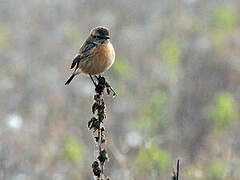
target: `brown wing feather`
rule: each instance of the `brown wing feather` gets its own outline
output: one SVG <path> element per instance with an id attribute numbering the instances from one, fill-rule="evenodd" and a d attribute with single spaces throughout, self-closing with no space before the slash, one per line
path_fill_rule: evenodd
<path id="1" fill-rule="evenodd" d="M 77 54 L 73 60 L 71 67 L 72 70 L 76 65 L 77 64 L 79 64 L 79 62 L 85 59 L 92 57 L 94 53 L 93 52 L 97 44 L 98 43 L 93 42 L 92 40 L 88 38 L 85 42 L 80 49 L 78 54 Z"/>

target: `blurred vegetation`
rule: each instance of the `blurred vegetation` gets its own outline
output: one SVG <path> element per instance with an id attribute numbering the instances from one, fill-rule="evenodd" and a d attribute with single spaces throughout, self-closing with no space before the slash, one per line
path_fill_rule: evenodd
<path id="1" fill-rule="evenodd" d="M 219 7 L 215 10 L 215 14 L 212 16 L 211 23 L 211 36 L 213 36 L 214 44 L 216 47 L 220 48 L 226 40 L 226 36 L 231 35 L 232 32 L 237 28 L 239 23 L 237 17 L 238 17 L 236 11 L 232 6 L 228 6 L 224 5 Z"/>
<path id="2" fill-rule="evenodd" d="M 149 148 L 145 148 L 141 149 L 137 157 L 136 161 L 134 165 L 138 169 L 138 173 L 143 175 L 147 175 L 148 176 L 153 174 L 153 172 L 163 173 L 168 171 L 170 167 L 171 158 L 168 152 L 164 150 L 157 146 L 157 144 L 152 144 Z"/>
<path id="3" fill-rule="evenodd" d="M 0 53 L 2 53 L 10 47 L 11 43 L 11 34 L 7 26 L 7 25 L 0 24 Z"/>
<path id="4" fill-rule="evenodd" d="M 118 79 L 129 77 L 130 73 L 131 73 L 131 69 L 128 63 L 125 59 L 118 57 L 117 58 L 115 61 L 113 68 L 113 73 L 117 78 L 118 76 Z"/>
<path id="5" fill-rule="evenodd" d="M 219 180 L 224 179 L 224 178 L 226 175 L 227 168 L 223 161 L 219 160 L 214 160 L 216 161 L 210 162 L 211 163 L 207 166 L 206 171 L 207 171 L 206 174 L 207 177 L 205 178 L 208 180 L 213 180 L 211 179 Z"/>
<path id="6" fill-rule="evenodd" d="M 168 95 L 165 93 L 161 91 L 156 91 L 158 92 L 154 92 L 152 95 L 144 105 L 144 107 L 142 107 L 142 111 L 140 112 L 140 116 L 137 122 L 137 127 L 138 127 L 149 136 L 153 136 L 155 133 L 160 131 L 166 128 L 167 122 L 166 111 L 166 104 L 168 99 Z"/>
<path id="7" fill-rule="evenodd" d="M 69 138 L 64 141 L 64 149 L 63 156 L 68 160 L 72 162 L 79 163 L 83 161 L 84 159 L 85 154 L 86 156 L 86 151 L 84 145 L 80 143 L 74 138 Z"/>
<path id="8" fill-rule="evenodd" d="M 166 40 L 162 42 L 161 50 L 161 54 L 164 62 L 167 67 L 171 69 L 175 70 L 179 67 L 181 56 L 181 50 L 178 42 L 173 40 Z"/>
<path id="9" fill-rule="evenodd" d="M 63 36 L 64 34 L 66 38 L 72 43 L 78 43 L 79 45 L 79 41 L 80 43 L 82 37 L 81 34 L 80 28 L 78 27 L 76 23 L 70 22 L 65 22 L 63 26 L 64 27 Z"/>
<path id="10" fill-rule="evenodd" d="M 220 31 L 224 31 L 226 33 L 231 33 L 237 26 L 238 25 L 237 14 L 235 10 L 232 6 L 228 6 L 225 5 L 218 7 L 216 10 L 212 20 L 213 28 Z"/>
<path id="11" fill-rule="evenodd" d="M 210 112 L 210 117 L 213 122 L 215 127 L 218 129 L 220 128 L 220 129 L 229 127 L 237 117 L 237 107 L 232 96 L 229 93 L 225 92 L 221 92 L 223 93 L 219 93 L 216 99 L 216 104 L 213 108 L 212 106 Z"/>

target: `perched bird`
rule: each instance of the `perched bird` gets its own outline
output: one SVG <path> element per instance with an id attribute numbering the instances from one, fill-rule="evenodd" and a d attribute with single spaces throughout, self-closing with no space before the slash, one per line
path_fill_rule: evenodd
<path id="1" fill-rule="evenodd" d="M 94 84 L 96 84 L 95 83 L 92 77 L 93 75 L 95 76 L 100 74 L 104 72 L 110 68 L 113 64 L 115 59 L 115 53 L 114 48 L 109 39 L 110 39 L 110 33 L 108 29 L 109 28 L 98 26 L 100 27 L 96 27 L 91 30 L 89 36 L 83 44 L 76 56 L 74 58 L 71 67 L 71 69 L 75 68 L 72 74 L 65 84 L 66 85 L 68 85 L 76 75 L 83 73 L 89 75 Z"/>

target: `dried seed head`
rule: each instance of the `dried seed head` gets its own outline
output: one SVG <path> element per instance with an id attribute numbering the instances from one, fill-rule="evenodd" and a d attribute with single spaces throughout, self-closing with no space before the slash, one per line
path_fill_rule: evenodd
<path id="1" fill-rule="evenodd" d="M 92 112 L 94 115 L 96 111 L 99 107 L 99 106 L 96 102 L 92 105 Z"/>
<path id="2" fill-rule="evenodd" d="M 99 115 L 98 113 L 98 118 L 100 122 L 102 122 L 105 116 L 103 115 L 105 114 L 100 113 Z"/>
<path id="3" fill-rule="evenodd" d="M 94 175 L 98 177 L 102 176 L 101 175 L 101 171 L 100 168 L 94 168 L 93 171 Z"/>
<path id="4" fill-rule="evenodd" d="M 99 152 L 98 160 L 99 160 L 102 165 L 104 164 L 107 159 L 108 161 L 108 156 L 106 151 L 104 148 L 103 150 Z"/>
<path id="5" fill-rule="evenodd" d="M 104 165 L 105 161 L 108 160 L 108 155 L 105 149 L 103 149 L 102 144 L 106 142 L 105 136 L 104 133 L 105 129 L 101 123 L 103 123 L 103 119 L 106 118 L 105 105 L 103 97 L 104 91 L 109 95 L 111 94 L 111 90 L 113 92 L 113 96 L 115 96 L 115 92 L 114 91 L 104 77 L 100 76 L 98 77 L 97 78 L 97 84 L 95 88 L 94 102 L 92 106 L 92 113 L 96 115 L 96 117 L 91 118 L 91 119 L 88 123 L 88 127 L 90 130 L 93 129 L 93 134 L 97 129 L 98 131 L 98 135 L 94 137 L 95 141 L 99 147 L 100 152 L 98 154 L 97 160 L 93 162 L 92 166 L 94 177 L 95 175 L 97 180 L 110 180 L 110 178 L 109 177 L 105 177 L 103 173 Z"/>
<path id="6" fill-rule="evenodd" d="M 100 128 L 100 126 L 101 122 L 96 119 L 94 116 L 88 123 L 88 128 L 91 130 L 93 127 L 94 131 Z"/>
<path id="7" fill-rule="evenodd" d="M 92 169 L 93 168 L 99 167 L 99 165 L 98 161 L 94 161 L 92 165 Z"/>
<path id="8" fill-rule="evenodd" d="M 103 127 L 101 127 L 101 132 L 104 132 L 105 130 L 105 128 Z"/>

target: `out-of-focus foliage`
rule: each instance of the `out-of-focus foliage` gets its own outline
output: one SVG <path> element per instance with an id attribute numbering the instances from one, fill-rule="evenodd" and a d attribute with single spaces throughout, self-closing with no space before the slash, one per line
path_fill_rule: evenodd
<path id="1" fill-rule="evenodd" d="M 1 25 L 0 23 L 0 52 L 2 52 L 8 48 L 10 47 L 11 41 L 11 37 L 10 32 L 7 26 L 5 25 Z"/>
<path id="2" fill-rule="evenodd" d="M 234 8 L 233 7 L 224 5 L 225 6 L 218 7 L 215 12 L 215 15 L 214 15 L 212 20 L 213 28 L 219 31 L 224 31 L 225 33 L 227 32 L 229 33 L 233 31 L 237 26 L 238 25 L 237 14 Z"/>
<path id="3" fill-rule="evenodd" d="M 162 42 L 161 53 L 163 60 L 167 67 L 171 68 L 169 69 L 174 69 L 178 68 L 180 61 L 181 56 L 181 52 L 180 47 L 178 42 L 170 40 L 166 40 Z"/>
<path id="4" fill-rule="evenodd" d="M 76 139 L 72 138 L 68 139 L 66 139 L 64 143 L 64 151 L 63 155 L 66 159 L 71 161 L 74 162 L 80 162 L 84 160 L 85 152 L 85 146 L 84 148 L 83 144 L 78 143 L 78 141 Z"/>
<path id="5" fill-rule="evenodd" d="M 153 172 L 163 173 L 167 171 L 170 166 L 171 159 L 169 153 L 166 151 L 162 149 L 155 144 L 154 144 L 150 146 L 152 147 L 141 149 L 135 162 L 134 165 L 138 171 L 139 174 L 150 176 Z"/>
<path id="6" fill-rule="evenodd" d="M 131 72 L 131 69 L 128 63 L 125 59 L 118 57 L 115 61 L 113 68 L 113 73 L 117 76 L 119 76 L 119 80 L 121 78 L 125 78 L 129 76 Z"/>
<path id="7" fill-rule="evenodd" d="M 237 112 L 237 108 L 233 98 L 229 93 L 223 92 L 218 95 L 216 100 L 216 104 L 215 106 L 210 108 L 210 117 L 214 124 L 215 124 L 216 128 L 226 128 L 230 125 L 231 125 L 234 120 L 236 120 Z"/>
<path id="8" fill-rule="evenodd" d="M 152 95 L 144 105 L 142 108 L 142 111 L 140 112 L 140 116 L 137 122 L 137 125 L 138 127 L 149 135 L 153 135 L 152 131 L 156 131 L 163 130 L 164 126 L 166 128 L 167 121 L 166 112 L 166 104 L 168 99 L 168 95 L 165 93 L 161 91 L 156 91 L 158 92 L 154 92 Z"/>
<path id="9" fill-rule="evenodd" d="M 197 169 L 196 167 L 189 167 L 186 172 L 187 175 L 189 179 L 198 179 L 202 180 L 204 178 L 206 177 L 203 177 L 203 173 L 201 169 Z"/>
<path id="10" fill-rule="evenodd" d="M 23 180 L 27 179 L 42 180 L 67 180 L 71 179 L 92 180 L 91 165 L 97 150 L 91 135 L 87 128 L 87 123 L 91 117 L 91 108 L 94 86 L 86 75 L 75 77 L 69 86 L 63 85 L 71 73 L 70 66 L 73 58 L 88 35 L 91 28 L 100 25 L 109 27 L 111 34 L 111 39 L 116 51 L 116 59 L 112 68 L 104 74 L 118 95 L 115 99 L 105 96 L 107 118 L 105 122 L 107 145 L 110 161 L 104 170 L 113 180 L 147 180 L 171 179 L 171 171 L 178 157 L 181 161 L 181 179 L 188 180 L 224 179 L 231 180 L 240 180 L 240 122 L 239 118 L 240 96 L 240 0 L 211 1 L 191 0 L 172 1 L 154 0 L 109 1 L 105 0 L 40 0 L 10 1 L 4 0 L 0 4 L 0 180 Z"/>
<path id="11" fill-rule="evenodd" d="M 224 178 L 222 177 L 226 176 L 226 174 L 227 168 L 225 163 L 224 165 L 224 162 L 220 160 L 216 160 L 214 161 L 209 163 L 209 164 L 206 169 L 207 173 L 206 174 L 206 179 L 209 180 L 215 179 L 216 180 L 220 180 Z"/>
<path id="12" fill-rule="evenodd" d="M 81 39 L 81 32 L 78 26 L 72 22 L 67 22 L 62 26 L 64 27 L 63 30 L 64 28 L 63 32 L 65 33 L 63 33 L 69 41 L 75 43 L 79 43 L 79 42 Z"/>
<path id="13" fill-rule="evenodd" d="M 226 40 L 226 36 L 231 34 L 238 26 L 239 23 L 237 19 L 237 15 L 236 11 L 232 6 L 228 6 L 224 5 L 219 7 L 215 10 L 215 14 L 212 17 L 211 22 L 211 26 L 210 26 L 212 30 L 211 35 L 213 38 L 215 46 L 217 46 L 219 49 Z"/>

